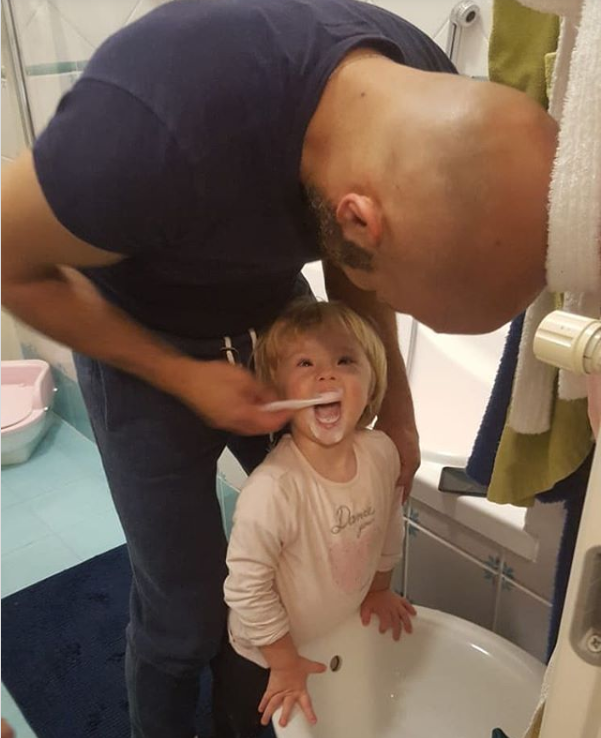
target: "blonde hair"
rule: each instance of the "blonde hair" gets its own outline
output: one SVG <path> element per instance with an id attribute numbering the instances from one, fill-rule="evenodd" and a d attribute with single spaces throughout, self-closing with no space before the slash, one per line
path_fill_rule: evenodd
<path id="1" fill-rule="evenodd" d="M 368 403 L 357 425 L 365 428 L 375 418 L 379 410 L 386 390 L 387 376 L 387 365 L 385 348 L 375 329 L 370 323 L 344 304 L 337 301 L 326 302 L 316 301 L 312 298 L 301 298 L 294 301 L 290 305 L 258 340 L 254 353 L 255 368 L 257 375 L 263 382 L 272 386 L 276 384 L 276 375 L 282 356 L 282 350 L 286 341 L 307 334 L 325 324 L 337 324 L 357 340 L 365 354 L 372 370 L 372 378 Z"/>

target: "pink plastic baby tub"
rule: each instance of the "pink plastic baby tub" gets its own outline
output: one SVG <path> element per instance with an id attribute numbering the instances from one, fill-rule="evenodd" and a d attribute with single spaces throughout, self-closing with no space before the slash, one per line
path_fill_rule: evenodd
<path id="1" fill-rule="evenodd" d="M 53 400 L 54 386 L 49 364 L 41 360 L 25 360 L 21 361 L 1 361 L 1 423 L 2 461 L 3 465 L 23 462 L 28 459 L 48 428 L 49 412 Z"/>

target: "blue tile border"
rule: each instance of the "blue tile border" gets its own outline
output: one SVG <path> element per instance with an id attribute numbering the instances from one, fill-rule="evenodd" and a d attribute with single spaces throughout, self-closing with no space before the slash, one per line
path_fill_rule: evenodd
<path id="1" fill-rule="evenodd" d="M 85 60 L 65 61 L 41 63 L 30 65 L 25 67 L 25 74 L 30 77 L 39 76 L 45 76 L 72 73 L 81 73 L 87 65 L 89 60 Z M 2 80 L 7 80 L 5 66 L 2 66 L 1 73 Z"/>

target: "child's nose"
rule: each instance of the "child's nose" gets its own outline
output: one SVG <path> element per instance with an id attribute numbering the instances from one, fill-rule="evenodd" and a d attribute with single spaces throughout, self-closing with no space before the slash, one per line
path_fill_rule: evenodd
<path id="1" fill-rule="evenodd" d="M 327 365 L 321 366 L 318 373 L 320 381 L 324 381 L 331 380 L 336 378 L 336 369 L 335 365 Z"/>

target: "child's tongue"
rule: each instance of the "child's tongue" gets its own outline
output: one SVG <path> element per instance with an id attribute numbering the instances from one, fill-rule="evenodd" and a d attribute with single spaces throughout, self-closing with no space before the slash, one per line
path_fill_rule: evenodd
<path id="1" fill-rule="evenodd" d="M 341 406 L 339 402 L 315 406 L 315 413 L 317 420 L 323 423 L 328 423 L 328 424 L 336 422 L 340 418 L 341 412 Z"/>

